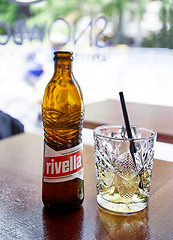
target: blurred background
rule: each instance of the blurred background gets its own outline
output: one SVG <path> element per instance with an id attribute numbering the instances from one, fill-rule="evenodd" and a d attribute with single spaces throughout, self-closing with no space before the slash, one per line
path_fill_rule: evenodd
<path id="1" fill-rule="evenodd" d="M 173 106 L 173 67 L 173 5 L 171 0 L 69 0 L 0 0 L 0 109 L 21 121 L 25 127 L 25 131 L 41 134 L 42 130 L 42 123 L 40 118 L 41 106 L 44 90 L 54 72 L 53 53 L 56 50 L 74 51 L 73 73 L 82 88 L 85 104 L 100 101 L 107 99 L 119 99 L 118 91 L 124 91 L 126 101 L 169 106 Z"/>

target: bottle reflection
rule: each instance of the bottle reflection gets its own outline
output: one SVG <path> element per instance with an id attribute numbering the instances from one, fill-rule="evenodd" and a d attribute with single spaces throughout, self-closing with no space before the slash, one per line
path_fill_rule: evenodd
<path id="1" fill-rule="evenodd" d="M 83 206 L 80 207 L 80 208 L 74 211 L 64 213 L 53 211 L 47 210 L 44 206 L 43 211 L 43 229 L 44 239 L 49 240 L 64 240 L 69 239 L 71 240 L 82 239 L 82 230 L 84 213 Z"/>
<path id="2" fill-rule="evenodd" d="M 148 209 L 146 209 L 138 213 L 133 214 L 126 216 L 120 216 L 113 214 L 111 214 L 103 210 L 102 208 L 98 207 L 98 217 L 106 229 L 109 233 L 109 236 L 113 239 L 138 239 L 142 240 L 146 239 L 150 239 L 150 235 L 148 223 Z"/>

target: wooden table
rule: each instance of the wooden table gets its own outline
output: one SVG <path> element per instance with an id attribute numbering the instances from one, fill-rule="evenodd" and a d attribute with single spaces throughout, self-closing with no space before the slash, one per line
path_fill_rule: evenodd
<path id="1" fill-rule="evenodd" d="M 0 240 L 14 240 L 12 239 L 33 240 L 89 240 L 128 239 L 146 239 L 153 240 L 165 239 L 163 240 L 173 239 L 173 163 L 156 160 L 154 162 L 154 166 L 150 199 L 148 208 L 142 212 L 127 217 L 111 215 L 97 207 L 96 198 L 96 189 L 95 185 L 96 181 L 94 162 L 94 154 L 92 146 L 84 146 L 84 165 L 85 169 L 84 173 L 85 185 L 85 200 L 83 206 L 76 211 L 64 214 L 60 214 L 48 212 L 44 209 L 41 199 L 42 158 L 42 148 L 43 144 L 41 136 L 31 135 L 24 133 L 0 141 L 0 235 Z"/>
<path id="2" fill-rule="evenodd" d="M 157 140 L 164 142 L 173 143 L 173 107 L 160 106 L 154 105 L 127 102 L 127 107 L 131 123 L 133 125 L 141 126 L 151 128 L 156 130 L 158 134 Z M 97 126 L 105 124 L 120 124 L 118 125 L 124 124 L 124 122 L 121 108 L 120 101 L 116 100 L 106 100 L 106 101 L 94 103 L 86 105 L 86 110 L 84 122 L 84 127 L 89 128 L 94 128 Z"/>

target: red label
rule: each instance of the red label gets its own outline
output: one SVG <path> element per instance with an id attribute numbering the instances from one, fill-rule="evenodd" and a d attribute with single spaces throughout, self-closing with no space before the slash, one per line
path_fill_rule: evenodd
<path id="1" fill-rule="evenodd" d="M 44 156 L 44 169 L 43 176 L 46 178 L 58 178 L 74 174 L 78 172 L 82 169 L 83 169 L 83 158 L 82 149 L 79 149 L 79 150 L 70 154 L 65 155 L 61 156 L 49 157 Z"/>

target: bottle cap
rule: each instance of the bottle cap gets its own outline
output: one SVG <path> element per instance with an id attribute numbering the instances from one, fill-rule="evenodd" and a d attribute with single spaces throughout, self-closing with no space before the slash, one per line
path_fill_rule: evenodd
<path id="1" fill-rule="evenodd" d="M 54 61 L 60 59 L 69 59 L 73 61 L 74 57 L 73 59 L 73 52 L 63 51 L 55 51 L 54 54 Z"/>

